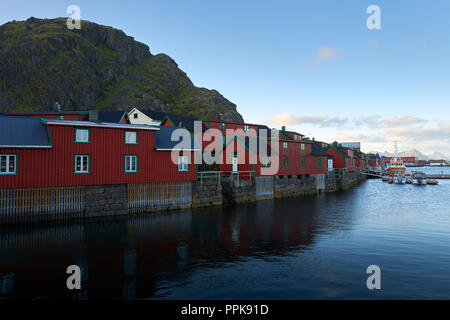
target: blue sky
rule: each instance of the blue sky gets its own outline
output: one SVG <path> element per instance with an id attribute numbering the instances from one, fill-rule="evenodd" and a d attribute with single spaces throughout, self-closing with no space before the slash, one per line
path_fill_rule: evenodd
<path id="1" fill-rule="evenodd" d="M 80 6 L 82 19 L 115 27 L 149 46 L 152 53 L 166 53 L 172 57 L 197 86 L 216 89 L 238 106 L 238 110 L 248 122 L 263 123 L 278 127 L 285 123 L 290 128 L 324 141 L 341 140 L 361 141 L 364 150 L 393 151 L 393 140 L 399 140 L 400 149 L 417 148 L 426 153 L 439 151 L 450 155 L 450 61 L 450 0 L 420 1 L 416 0 L 328 1 L 79 1 L 57 1 L 43 0 L 36 2 L 16 1 L 1 1 L 0 24 L 13 20 L 24 20 L 31 16 L 42 18 L 66 17 L 66 7 L 72 4 Z M 381 8 L 381 30 L 370 30 L 366 27 L 367 7 L 374 4 Z"/>

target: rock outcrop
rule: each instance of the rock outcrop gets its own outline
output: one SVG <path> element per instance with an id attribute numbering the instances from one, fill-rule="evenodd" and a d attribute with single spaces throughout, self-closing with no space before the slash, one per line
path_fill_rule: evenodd
<path id="1" fill-rule="evenodd" d="M 82 21 L 80 30 L 68 30 L 65 18 L 49 19 L 30 18 L 25 21 L 13 21 L 0 26 L 0 111 L 39 111 L 52 109 L 56 101 L 60 103 L 63 110 L 106 109 L 115 109 L 128 110 L 135 107 L 204 118 L 217 119 L 221 116 L 224 120 L 242 122 L 242 116 L 236 111 L 236 105 L 225 98 L 217 91 L 196 87 L 183 71 L 179 69 L 175 61 L 165 54 L 152 55 L 148 46 L 135 40 L 120 30 L 86 21 Z"/>

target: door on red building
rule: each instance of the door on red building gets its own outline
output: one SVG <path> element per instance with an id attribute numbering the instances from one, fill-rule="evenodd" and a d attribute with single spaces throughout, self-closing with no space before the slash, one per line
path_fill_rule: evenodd
<path id="1" fill-rule="evenodd" d="M 238 172 L 238 159 L 237 154 L 234 154 L 232 158 L 232 171 L 234 172 Z"/>
<path id="2" fill-rule="evenodd" d="M 333 159 L 328 159 L 328 166 L 327 164 L 328 171 L 333 171 Z"/>

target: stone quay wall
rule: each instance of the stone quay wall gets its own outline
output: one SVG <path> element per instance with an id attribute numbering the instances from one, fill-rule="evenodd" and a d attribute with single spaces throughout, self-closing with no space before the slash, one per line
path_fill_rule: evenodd
<path id="1" fill-rule="evenodd" d="M 367 179 L 367 177 L 359 172 L 358 170 L 354 171 L 348 172 L 341 171 L 337 171 L 335 177 L 338 190 L 344 191 L 347 190 L 352 187 Z"/>
<path id="2" fill-rule="evenodd" d="M 84 217 L 110 216 L 126 214 L 128 213 L 127 191 L 127 185 L 125 184 L 117 185 L 104 185 L 86 186 L 85 203 Z"/>
<path id="3" fill-rule="evenodd" d="M 321 192 L 323 187 L 323 178 L 315 175 L 302 175 L 298 176 L 273 176 L 273 193 L 271 193 L 272 180 L 257 181 L 264 184 L 257 187 L 257 182 L 255 177 L 239 180 L 234 176 L 211 181 L 173 182 L 160 184 L 130 185 L 100 185 L 80 187 L 74 187 L 66 207 L 58 205 L 46 206 L 48 213 L 44 214 L 50 220 L 55 220 L 55 217 L 61 220 L 77 217 L 85 218 L 122 215 L 144 212 L 188 208 L 194 208 L 207 207 L 254 202 L 260 199 L 278 199 L 316 194 Z M 42 214 L 43 207 L 30 208 L 17 205 L 11 206 L 11 201 L 17 204 L 23 203 L 30 192 L 7 190 L 3 194 L 7 196 L 12 193 L 11 199 L 3 199 L 1 203 L 8 203 L 10 207 L 0 206 L 0 218 L 8 217 L 12 215 L 14 219 L 0 219 L 0 225 L 11 220 L 15 223 L 25 223 L 33 220 L 34 215 Z M 367 178 L 358 171 L 352 172 L 345 172 L 341 170 L 336 170 L 325 175 L 325 192 L 348 190 Z M 53 199 L 56 193 L 65 194 L 58 189 L 44 192 L 37 189 L 36 196 Z M 318 178 L 322 180 L 318 189 Z"/>
<path id="4" fill-rule="evenodd" d="M 302 175 L 298 176 L 296 175 L 294 176 L 274 176 L 274 198 L 276 199 L 294 197 L 306 195 L 317 194 L 317 184 L 315 175 Z"/>
<path id="5" fill-rule="evenodd" d="M 215 181 L 206 181 L 201 183 L 200 181 L 192 182 L 192 208 L 204 207 L 215 206 L 222 206 L 223 201 L 222 185 Z"/>
<path id="6" fill-rule="evenodd" d="M 225 204 L 253 202 L 257 200 L 256 195 L 256 185 L 255 178 L 253 177 L 246 179 L 239 180 L 232 177 L 222 180 L 222 190 L 223 194 L 222 196 L 223 202 L 221 203 Z"/>

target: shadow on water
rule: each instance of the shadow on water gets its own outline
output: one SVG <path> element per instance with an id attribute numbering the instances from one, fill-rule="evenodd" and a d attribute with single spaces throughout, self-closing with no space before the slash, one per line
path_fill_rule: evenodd
<path id="1" fill-rule="evenodd" d="M 109 218 L 57 225 L 51 224 L 12 226 L 0 229 L 0 298 L 65 298 L 69 299 L 116 298 L 176 298 L 180 299 L 213 298 L 375 298 L 379 297 L 394 298 L 448 298 L 450 282 L 447 276 L 450 263 L 450 241 L 448 237 L 450 219 L 447 203 L 450 181 L 443 182 L 437 187 L 393 186 L 372 179 L 346 192 L 287 199 L 266 201 L 221 208 Z M 374 262 L 383 268 L 383 290 L 379 293 L 369 292 L 366 287 L 366 267 Z M 79 265 L 82 271 L 82 290 L 69 291 L 66 286 L 68 265 Z"/>
<path id="2" fill-rule="evenodd" d="M 220 269 L 227 263 L 243 262 L 250 258 L 272 261 L 310 248 L 320 234 L 327 234 L 352 228 L 354 210 L 350 210 L 351 192 L 344 194 L 323 195 L 275 201 L 266 201 L 224 208 L 143 215 L 133 217 L 71 223 L 62 225 L 16 226 L 2 229 L 0 236 L 0 297 L 43 298 L 149 298 L 157 296 L 157 291 L 169 283 L 182 283 L 191 273 L 204 268 Z M 80 265 L 82 272 L 82 290 L 74 293 L 66 288 L 66 268 L 70 265 Z"/>

